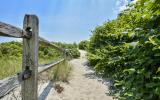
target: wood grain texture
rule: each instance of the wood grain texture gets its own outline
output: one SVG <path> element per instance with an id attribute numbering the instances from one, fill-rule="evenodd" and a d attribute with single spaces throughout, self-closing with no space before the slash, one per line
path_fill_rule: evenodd
<path id="1" fill-rule="evenodd" d="M 50 41 L 43 39 L 45 38 L 39 37 L 39 42 L 44 45 L 50 47 L 54 48 L 60 51 L 60 52 L 64 52 L 64 49 L 59 47 L 54 44 L 49 42 Z"/>
<path id="2" fill-rule="evenodd" d="M 17 87 L 19 84 L 18 78 L 15 74 L 14 76 L 9 77 L 2 80 L 0 80 L 0 98 L 1 98 Z"/>
<path id="3" fill-rule="evenodd" d="M 0 23 L 0 36 L 12 37 L 19 38 L 30 38 L 31 36 L 31 34 L 27 32 L 26 33 L 26 29 L 21 29 L 15 26 L 1 22 Z M 39 42 L 47 46 L 53 47 L 54 48 L 62 52 L 65 51 L 63 49 L 59 47 L 54 44 L 53 44 L 41 37 L 39 37 Z"/>
<path id="4" fill-rule="evenodd" d="M 48 64 L 40 65 L 42 66 L 38 67 L 38 73 L 41 73 L 47 70 L 60 63 L 64 61 L 66 59 L 60 59 L 62 60 L 52 62 Z"/>
<path id="5" fill-rule="evenodd" d="M 14 89 L 22 83 L 22 81 L 18 80 L 18 76 L 17 75 L 13 75 L 15 76 L 8 77 L 2 80 L 0 80 L 0 98 L 1 98 L 12 91 Z M 51 63 L 42 65 L 39 65 L 38 70 L 38 72 L 39 74 L 49 69 L 54 67 L 54 66 L 63 62 L 64 60 L 65 59 L 61 59 L 57 61 L 52 61 Z"/>
<path id="6" fill-rule="evenodd" d="M 12 25 L 1 22 L 0 23 L 0 36 L 14 37 L 19 38 L 30 38 L 30 33 L 29 35 L 26 31 Z"/>
<path id="7" fill-rule="evenodd" d="M 38 17 L 34 15 L 25 15 L 24 21 L 23 24 L 23 29 L 21 29 L 12 25 L 1 22 L 0 23 L 0 36 L 12 37 L 19 38 L 23 38 L 23 53 L 22 70 L 23 72 L 27 69 L 31 70 L 32 73 L 30 78 L 22 81 L 23 80 L 19 80 L 17 75 L 12 76 L 2 80 L 0 80 L 0 98 L 12 91 L 15 88 L 20 84 L 22 85 L 22 100 L 36 100 L 38 99 L 37 95 L 37 91 L 38 83 L 37 84 L 38 77 L 38 73 L 44 72 L 45 71 L 62 62 L 66 59 L 66 53 L 65 49 L 59 47 L 54 44 L 51 43 L 47 40 L 43 39 L 43 38 L 38 36 L 39 32 L 39 24 Z M 62 59 L 58 61 L 52 62 L 48 64 L 42 65 L 38 67 L 38 53 L 39 43 L 41 43 L 46 46 L 54 48 L 58 50 L 64 54 L 64 59 Z"/>
<path id="8" fill-rule="evenodd" d="M 39 26 L 38 17 L 34 15 L 25 15 L 24 22 L 23 21 L 23 26 L 24 30 L 28 30 L 27 31 L 32 33 L 32 35 L 30 39 L 24 38 L 23 41 L 23 55 L 22 59 L 23 57 L 22 70 L 24 71 L 29 68 L 30 71 L 31 69 L 31 76 L 30 78 L 23 81 L 22 82 L 22 100 L 36 100 L 38 99 L 37 94 L 38 82 L 37 84 L 38 80 L 38 49 L 39 47 L 38 42 L 39 44 L 38 40 Z"/>

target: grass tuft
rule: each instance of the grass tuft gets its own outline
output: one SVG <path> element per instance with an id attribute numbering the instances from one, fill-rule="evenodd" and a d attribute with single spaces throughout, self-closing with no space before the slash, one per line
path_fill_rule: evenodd
<path id="1" fill-rule="evenodd" d="M 0 60 L 0 79 L 2 79 L 9 76 L 16 74 L 16 73 L 21 71 L 21 67 L 20 67 L 22 64 L 21 58 L 7 59 L 9 58 L 5 57 L 1 59 Z"/>
<path id="2" fill-rule="evenodd" d="M 63 61 L 63 62 L 54 67 L 51 73 L 53 75 L 52 80 L 54 82 L 60 81 L 67 82 L 68 82 L 68 80 L 70 73 L 72 69 L 71 63 L 70 65 L 68 62 L 69 61 Z"/>

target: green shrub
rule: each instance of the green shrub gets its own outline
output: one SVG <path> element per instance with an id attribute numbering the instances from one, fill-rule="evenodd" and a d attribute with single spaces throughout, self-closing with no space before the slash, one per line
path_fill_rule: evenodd
<path id="1" fill-rule="evenodd" d="M 83 50 L 87 50 L 88 46 L 88 41 L 86 40 L 84 40 L 80 42 L 79 45 L 79 49 Z"/>
<path id="2" fill-rule="evenodd" d="M 110 90 L 110 94 L 114 96 L 120 100 L 160 100 L 160 83 L 159 85 L 160 79 L 160 34 L 159 36 L 160 30 L 160 11 L 157 9 L 152 10 L 153 5 L 154 3 L 154 8 L 159 6 L 158 2 L 157 4 L 148 0 L 140 0 L 133 4 L 129 5 L 128 9 L 121 12 L 117 18 L 117 19 L 109 21 L 105 23 L 101 26 L 97 26 L 94 31 L 92 31 L 93 35 L 90 39 L 88 50 L 88 58 L 91 64 L 95 68 L 96 72 L 102 75 L 106 78 L 109 78 L 111 82 Z"/>
<path id="3" fill-rule="evenodd" d="M 73 58 L 77 58 L 80 57 L 80 51 L 79 53 L 78 49 L 74 48 L 75 49 L 69 49 L 69 51 Z"/>
<path id="4" fill-rule="evenodd" d="M 21 42 L 17 42 L 14 41 L 10 42 L 0 43 L 0 64 L 1 68 L 0 79 L 7 77 L 11 75 L 13 75 L 21 71 L 22 63 L 22 44 Z M 56 50 L 52 48 L 46 47 L 42 45 L 40 45 L 39 50 L 39 64 L 43 64 L 48 63 L 56 59 L 60 58 L 60 53 Z"/>
<path id="5" fill-rule="evenodd" d="M 15 74 L 21 71 L 22 61 L 22 43 L 20 42 L 11 41 L 11 42 L 0 43 L 0 64 L 1 68 L 0 79 L 1 79 L 8 76 Z M 44 45 L 41 45 L 40 43 L 39 49 L 39 53 L 38 51 L 39 57 L 39 64 L 44 64 L 48 63 L 52 61 L 60 58 L 62 54 L 57 50 L 53 49 L 55 48 L 48 47 Z M 60 43 L 61 42 L 57 43 L 54 43 L 64 49 L 69 48 L 70 50 L 70 52 L 74 58 L 76 58 L 80 56 L 80 54 L 77 48 L 77 44 L 76 43 L 72 44 Z"/>
<path id="6" fill-rule="evenodd" d="M 73 58 L 77 58 L 80 57 L 80 53 L 78 49 L 77 48 L 77 44 L 76 43 L 70 44 L 58 42 L 54 42 L 54 44 L 58 45 L 58 46 L 67 50 L 66 52 L 68 53 L 67 56 L 68 54 L 69 56 L 69 52 L 71 54 Z"/>

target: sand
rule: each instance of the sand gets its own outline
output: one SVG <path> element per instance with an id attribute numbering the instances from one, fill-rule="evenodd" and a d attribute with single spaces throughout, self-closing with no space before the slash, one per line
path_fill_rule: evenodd
<path id="1" fill-rule="evenodd" d="M 108 90 L 108 86 L 103 83 L 102 79 L 100 79 L 94 76 L 94 71 L 90 70 L 88 66 L 86 65 L 87 61 L 85 56 L 86 54 L 86 52 L 84 51 L 80 51 L 81 53 L 81 57 L 79 59 L 75 59 L 70 62 L 73 66 L 73 71 L 72 69 L 71 77 L 69 79 L 69 84 L 65 83 L 60 83 L 63 88 L 64 86 L 64 90 L 61 94 L 57 93 L 53 88 L 50 92 L 46 99 L 47 100 L 113 100 L 112 97 L 107 96 Z"/>
<path id="2" fill-rule="evenodd" d="M 57 93 L 57 92 L 54 88 L 53 84 L 50 82 L 43 83 L 39 84 L 39 90 L 38 88 L 39 94 L 39 100 L 113 100 L 112 97 L 108 96 L 107 95 L 108 91 L 108 87 L 102 79 L 95 76 L 94 71 L 90 69 L 87 65 L 87 61 L 85 56 L 87 52 L 83 51 L 79 51 L 81 52 L 81 57 L 78 59 L 74 59 L 69 62 L 72 64 L 73 68 L 69 78 L 69 83 L 65 83 L 61 82 L 59 83 L 64 89 L 61 93 Z M 20 89 L 16 89 L 16 90 L 12 93 L 11 93 L 2 99 L 3 100 L 20 100 L 20 96 L 18 96 L 20 93 L 16 91 L 20 91 Z M 18 98 L 13 97 L 13 93 L 14 93 L 14 95 Z"/>

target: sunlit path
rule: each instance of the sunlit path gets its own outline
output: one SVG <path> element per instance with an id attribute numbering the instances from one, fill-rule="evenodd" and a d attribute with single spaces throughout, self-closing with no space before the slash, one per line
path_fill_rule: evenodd
<path id="1" fill-rule="evenodd" d="M 107 96 L 108 89 L 107 89 L 108 87 L 102 83 L 102 81 L 94 76 L 93 71 L 89 69 L 87 65 L 86 64 L 87 61 L 85 56 L 86 54 L 86 52 L 84 51 L 80 51 L 81 53 L 81 57 L 78 59 L 74 59 L 71 61 L 70 62 L 73 66 L 73 68 L 70 79 L 69 80 L 69 84 L 63 83 L 61 83 L 62 87 L 64 87 L 64 90 L 61 94 L 57 93 L 53 88 L 50 92 L 46 100 L 112 100 L 112 97 Z"/>

